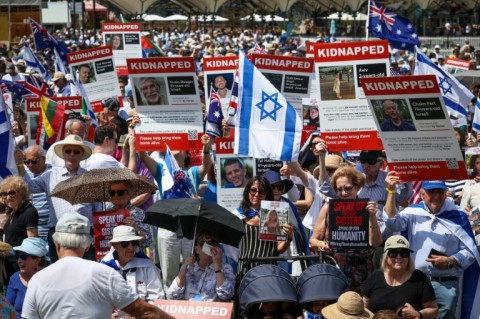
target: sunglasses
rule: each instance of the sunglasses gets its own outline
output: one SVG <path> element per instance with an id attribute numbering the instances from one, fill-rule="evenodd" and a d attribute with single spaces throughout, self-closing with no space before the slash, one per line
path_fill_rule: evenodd
<path id="1" fill-rule="evenodd" d="M 30 164 L 34 165 L 38 163 L 38 159 L 34 160 L 27 160 L 29 159 L 23 161 L 25 165 L 29 165 Z"/>
<path id="2" fill-rule="evenodd" d="M 203 244 L 207 243 L 208 245 L 213 246 L 217 246 L 220 244 L 217 241 L 213 240 L 200 240 L 199 243 L 200 246 L 203 246 Z"/>
<path id="3" fill-rule="evenodd" d="M 31 257 L 31 258 L 35 258 L 38 256 L 34 256 L 29 254 L 16 254 L 16 258 L 17 260 L 20 259 L 24 261 L 28 258 Z"/>
<path id="4" fill-rule="evenodd" d="M 322 143 L 320 142 L 314 142 L 316 143 L 311 143 L 310 146 L 312 148 L 314 148 L 316 145 Z"/>
<path id="5" fill-rule="evenodd" d="M 125 248 L 129 247 L 130 244 L 135 247 L 140 245 L 138 240 L 133 240 L 135 241 L 126 241 L 120 242 L 120 246 L 123 248 Z"/>
<path id="6" fill-rule="evenodd" d="M 16 196 L 16 191 L 9 191 L 7 192 L 1 192 L 0 195 L 1 197 L 6 198 L 8 196 L 12 197 L 10 198 L 15 198 Z"/>
<path id="7" fill-rule="evenodd" d="M 387 255 L 388 257 L 393 258 L 397 257 L 397 255 L 400 255 L 401 258 L 405 258 L 409 256 L 410 254 L 411 253 L 407 250 L 388 250 Z"/>
<path id="8" fill-rule="evenodd" d="M 338 193 L 345 192 L 349 193 L 350 192 L 353 190 L 354 186 L 345 186 L 343 187 L 337 187 L 336 190 Z"/>
<path id="9" fill-rule="evenodd" d="M 109 197 L 110 196 L 112 197 L 117 195 L 120 196 L 124 196 L 127 191 L 126 189 L 121 189 L 123 190 L 108 190 Z"/>
<path id="10" fill-rule="evenodd" d="M 367 160 L 365 159 L 361 159 L 360 162 L 362 164 L 368 163 L 370 165 L 375 165 L 377 163 L 381 162 L 381 160 L 375 159 L 371 159 Z"/>
<path id="11" fill-rule="evenodd" d="M 283 192 L 285 188 L 286 187 L 282 184 L 273 184 L 272 187 L 274 189 L 276 189 Z"/>
<path id="12" fill-rule="evenodd" d="M 64 152 L 67 154 L 71 154 L 73 152 L 74 155 L 79 155 L 83 152 L 79 150 L 65 149 L 64 148 Z"/>
<path id="13" fill-rule="evenodd" d="M 263 196 L 266 195 L 266 191 L 261 189 L 251 188 L 249 190 L 250 195 L 254 196 L 258 193 L 259 196 Z"/>

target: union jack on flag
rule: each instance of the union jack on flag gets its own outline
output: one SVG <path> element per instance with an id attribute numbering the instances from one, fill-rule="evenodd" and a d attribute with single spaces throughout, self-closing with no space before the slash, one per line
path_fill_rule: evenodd
<path id="1" fill-rule="evenodd" d="M 421 43 L 415 28 L 410 20 L 394 13 L 374 1 L 371 1 L 369 16 L 369 30 L 373 36 L 381 39 L 388 40 L 391 47 L 402 50 L 408 50 L 413 51 L 415 46 L 421 47 Z"/>
<path id="2" fill-rule="evenodd" d="M 227 111 L 228 115 L 227 122 L 229 127 L 235 127 L 235 116 L 237 111 L 238 105 L 238 97 L 239 75 L 239 71 L 237 70 L 235 75 L 234 82 L 232 88 L 231 99 L 230 97 L 229 105 Z"/>
<path id="3" fill-rule="evenodd" d="M 265 49 L 259 46 L 256 42 L 252 52 L 254 54 L 268 54 L 266 50 L 265 52 Z"/>
<path id="4" fill-rule="evenodd" d="M 37 95 L 38 97 L 45 96 L 52 97 L 53 93 L 46 83 L 38 78 L 31 74 L 26 78 L 25 89 L 32 93 L 33 95 Z"/>
<path id="5" fill-rule="evenodd" d="M 4 80 L 0 80 L 0 86 L 2 90 L 3 94 L 4 93 L 10 92 L 15 96 L 16 100 L 21 101 L 22 99 L 25 95 L 29 95 L 31 92 L 25 89 L 23 85 L 10 81 Z"/>

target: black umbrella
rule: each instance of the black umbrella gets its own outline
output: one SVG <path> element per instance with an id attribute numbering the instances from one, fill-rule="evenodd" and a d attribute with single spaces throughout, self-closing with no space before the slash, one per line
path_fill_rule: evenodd
<path id="1" fill-rule="evenodd" d="M 182 198 L 178 199 L 168 199 L 158 201 L 148 208 L 145 214 L 144 222 L 153 225 L 163 228 L 184 236 L 189 239 L 194 239 L 196 232 L 207 230 L 213 233 L 220 242 L 234 246 L 238 246 L 241 239 L 245 234 L 243 222 L 228 210 L 214 203 L 200 199 L 188 198 Z"/>

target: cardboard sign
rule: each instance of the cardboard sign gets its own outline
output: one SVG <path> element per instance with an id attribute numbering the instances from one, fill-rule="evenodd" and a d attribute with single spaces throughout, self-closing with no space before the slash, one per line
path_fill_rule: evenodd
<path id="1" fill-rule="evenodd" d="M 113 51 L 113 57 L 115 62 L 116 70 L 119 75 L 127 75 L 128 73 L 126 59 L 129 58 L 142 58 L 141 33 L 141 23 L 102 23 L 102 30 L 104 42 L 107 45 L 111 46 Z"/>
<path id="2" fill-rule="evenodd" d="M 366 208 L 368 200 L 364 199 L 354 199 L 350 200 L 342 199 L 334 199 L 329 201 L 329 215 L 328 219 L 329 239 L 329 244 L 332 249 L 342 252 L 349 250 L 364 250 L 368 249 L 369 243 L 369 214 Z"/>
<path id="3" fill-rule="evenodd" d="M 259 239 L 263 240 L 278 241 L 286 241 L 288 238 L 287 234 L 283 231 L 282 226 L 288 222 L 288 215 L 289 205 L 287 202 L 271 201 L 267 201 L 263 200 L 261 203 L 260 216 L 260 226 Z"/>
<path id="4" fill-rule="evenodd" d="M 130 211 L 125 209 L 121 209 L 119 210 L 115 210 L 99 212 L 95 212 L 93 215 L 94 227 L 95 249 L 96 259 L 101 260 L 110 250 L 110 245 L 109 241 L 113 238 L 113 229 L 118 226 L 124 225 L 123 221 L 125 218 L 130 216 Z"/>
<path id="5" fill-rule="evenodd" d="M 232 315 L 233 303 L 218 302 L 196 301 L 172 300 L 156 300 L 153 304 L 177 319 L 207 319 L 230 318 Z"/>

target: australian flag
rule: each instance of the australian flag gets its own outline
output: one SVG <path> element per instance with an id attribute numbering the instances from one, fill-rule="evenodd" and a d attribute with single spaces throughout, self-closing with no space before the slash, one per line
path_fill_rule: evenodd
<path id="1" fill-rule="evenodd" d="M 373 36 L 383 39 L 388 41 L 391 47 L 402 50 L 408 50 L 413 51 L 415 46 L 421 47 L 421 43 L 415 28 L 410 20 L 404 17 L 398 15 L 390 11 L 383 6 L 374 1 L 370 1 L 369 22 L 369 30 Z"/>
<path id="2" fill-rule="evenodd" d="M 56 51 L 57 50 L 60 57 L 65 66 L 68 65 L 66 55 L 70 52 L 68 48 L 61 42 L 56 39 L 44 28 L 38 23 L 34 20 L 30 18 L 30 23 L 35 43 L 35 47 L 37 51 L 42 51 L 48 48 L 50 48 L 53 53 L 55 47 Z"/>
<path id="3" fill-rule="evenodd" d="M 164 191 L 163 194 L 164 199 L 181 198 L 190 198 L 194 197 L 192 192 L 193 186 L 190 180 L 187 176 L 185 171 L 180 168 L 176 160 L 167 144 L 167 150 L 164 159 L 167 170 L 164 174 L 170 174 L 173 181 L 173 186 L 169 189 Z"/>
<path id="4" fill-rule="evenodd" d="M 32 93 L 30 94 L 36 95 L 39 97 L 43 96 L 52 97 L 53 93 L 46 83 L 32 74 L 29 74 L 26 78 L 25 89 Z"/>
<path id="5" fill-rule="evenodd" d="M 24 95 L 29 95 L 32 93 L 26 89 L 23 85 L 10 81 L 4 80 L 0 80 L 0 86 L 3 92 L 9 91 L 13 94 L 16 100 L 21 101 Z"/>
<path id="6" fill-rule="evenodd" d="M 209 106 L 208 113 L 205 120 L 205 133 L 212 137 L 222 137 L 222 121 L 224 118 L 222 110 L 219 95 L 212 85 L 210 93 L 210 101 Z"/>

